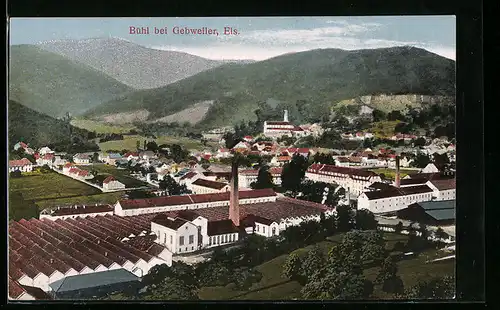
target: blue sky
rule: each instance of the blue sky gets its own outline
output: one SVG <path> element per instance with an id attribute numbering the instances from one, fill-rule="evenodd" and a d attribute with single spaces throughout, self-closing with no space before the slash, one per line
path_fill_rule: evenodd
<path id="1" fill-rule="evenodd" d="M 158 49 L 182 51 L 212 59 L 249 59 L 262 60 L 282 54 L 320 48 L 339 48 L 348 50 L 410 45 L 422 48 L 451 59 L 455 59 L 456 35 L 455 25 L 456 21 L 455 16 L 388 16 L 364 17 L 265 17 L 177 18 L 12 18 L 10 22 L 10 44 L 33 44 L 45 41 L 71 39 L 84 39 L 100 37 L 118 37 L 141 45 Z M 188 35 L 172 34 L 172 28 L 177 27 L 197 28 L 206 27 L 217 30 L 219 35 Z M 129 34 L 130 26 L 150 28 L 150 35 Z M 238 30 L 239 35 L 223 35 L 224 27 L 231 27 Z M 154 27 L 168 29 L 169 34 L 152 34 Z"/>

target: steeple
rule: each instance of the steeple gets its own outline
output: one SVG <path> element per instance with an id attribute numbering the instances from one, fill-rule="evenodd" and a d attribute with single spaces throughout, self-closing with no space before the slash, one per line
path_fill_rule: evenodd
<path id="1" fill-rule="evenodd" d="M 238 160 L 236 156 L 233 159 L 231 175 L 230 186 L 230 196 L 229 215 L 229 219 L 231 219 L 233 223 L 236 227 L 240 227 L 239 200 L 239 196 L 238 173 Z"/>
<path id="2" fill-rule="evenodd" d="M 289 122 L 288 117 L 288 110 L 284 110 L 284 122 Z"/>

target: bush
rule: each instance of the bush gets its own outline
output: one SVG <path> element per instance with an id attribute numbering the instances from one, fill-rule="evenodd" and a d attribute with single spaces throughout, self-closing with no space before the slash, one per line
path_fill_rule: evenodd
<path id="1" fill-rule="evenodd" d="M 14 171 L 10 172 L 10 177 L 15 178 L 19 178 L 23 175 L 22 174 L 19 170 Z"/>

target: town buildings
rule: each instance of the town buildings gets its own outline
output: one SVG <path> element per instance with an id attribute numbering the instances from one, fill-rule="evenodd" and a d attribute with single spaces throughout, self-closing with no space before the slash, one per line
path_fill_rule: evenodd
<path id="1" fill-rule="evenodd" d="M 322 164 L 312 164 L 307 170 L 305 176 L 306 178 L 316 182 L 332 183 L 337 184 L 354 196 L 360 195 L 366 187 L 375 182 L 381 182 L 380 176 L 373 172 L 360 169 L 349 168 L 330 165 Z"/>
<path id="2" fill-rule="evenodd" d="M 305 131 L 301 128 L 290 123 L 288 119 L 288 111 L 285 109 L 283 121 L 264 121 L 263 135 L 271 138 L 276 139 L 284 136 L 293 137 L 302 137 L 306 135 Z"/>
<path id="3" fill-rule="evenodd" d="M 456 216 L 455 212 L 456 206 L 456 201 L 454 200 L 426 201 L 428 202 L 418 202 L 411 204 L 406 208 L 395 212 L 398 218 L 414 222 L 422 223 L 431 226 L 445 226 L 454 225 Z"/>
<path id="4" fill-rule="evenodd" d="M 33 168 L 33 163 L 26 158 L 24 158 L 20 160 L 10 160 L 9 163 L 9 172 L 19 171 L 22 172 L 32 172 Z"/>
<path id="5" fill-rule="evenodd" d="M 251 188 L 252 183 L 257 181 L 259 170 L 252 169 L 250 170 L 244 170 L 240 172 L 239 173 L 239 187 L 242 188 Z M 280 167 L 272 167 L 268 169 L 268 170 L 272 177 L 272 180 L 275 185 L 281 185 L 281 174 L 283 169 Z"/>
<path id="6" fill-rule="evenodd" d="M 194 182 L 188 184 L 187 187 L 192 193 L 197 194 L 209 194 L 214 193 L 225 192 L 229 190 L 229 186 L 227 183 L 219 182 L 201 178 L 197 178 Z"/>

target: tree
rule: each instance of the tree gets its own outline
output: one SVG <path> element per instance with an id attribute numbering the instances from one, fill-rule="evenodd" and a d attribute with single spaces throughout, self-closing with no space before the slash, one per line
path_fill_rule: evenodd
<path id="1" fill-rule="evenodd" d="M 283 276 L 291 280 L 299 281 L 299 283 L 303 282 L 301 274 L 301 270 L 302 262 L 300 258 L 297 254 L 291 253 L 287 258 L 283 266 Z"/>
<path id="2" fill-rule="evenodd" d="M 295 154 L 290 162 L 284 165 L 281 177 L 282 181 L 282 187 L 286 190 L 294 192 L 297 192 L 303 179 L 304 179 L 308 164 L 307 159 L 300 155 L 299 154 Z"/>
<path id="3" fill-rule="evenodd" d="M 95 163 L 99 161 L 99 154 L 96 152 L 94 152 L 92 156 L 92 161 Z"/>
<path id="4" fill-rule="evenodd" d="M 156 196 L 150 192 L 141 190 L 137 190 L 129 192 L 127 194 L 128 199 L 139 199 L 152 198 Z"/>
<path id="5" fill-rule="evenodd" d="M 377 109 L 374 109 L 372 112 L 373 121 L 376 122 L 385 121 L 387 116 L 385 115 L 387 114 L 382 111 Z"/>
<path id="6" fill-rule="evenodd" d="M 442 240 L 447 239 L 449 237 L 447 233 L 445 232 L 444 231 L 440 226 L 434 233 L 435 238 Z"/>
<path id="7" fill-rule="evenodd" d="M 404 121 L 405 119 L 405 118 L 401 113 L 400 111 L 396 110 L 389 112 L 387 116 L 387 120 L 392 121 L 401 120 L 399 121 Z"/>
<path id="8" fill-rule="evenodd" d="M 324 164 L 335 165 L 335 161 L 332 155 L 330 154 L 320 153 L 318 152 L 313 156 L 312 161 L 314 163 L 319 163 Z"/>
<path id="9" fill-rule="evenodd" d="M 177 195 L 189 194 L 192 192 L 191 191 L 187 189 L 186 185 L 181 185 L 174 180 L 170 175 L 165 175 L 167 176 L 164 176 L 163 180 L 159 182 L 159 187 L 164 190 L 168 192 L 170 196 Z"/>
<path id="10" fill-rule="evenodd" d="M 443 170 L 450 165 L 450 160 L 447 154 L 447 153 L 440 154 L 438 153 L 434 153 L 433 156 L 433 161 L 435 165 L 438 169 Z"/>
<path id="11" fill-rule="evenodd" d="M 312 249 L 308 251 L 306 255 L 302 260 L 300 268 L 300 274 L 305 280 L 310 280 L 315 273 L 320 271 L 324 268 L 326 261 L 325 257 L 323 253 L 319 247 L 316 244 Z"/>
<path id="12" fill-rule="evenodd" d="M 363 242 L 362 253 L 361 258 L 363 262 L 373 261 L 377 263 L 383 260 L 386 255 L 385 246 L 385 241 L 382 234 L 378 231 L 366 231 L 362 233 L 363 238 Z"/>
<path id="13" fill-rule="evenodd" d="M 400 220 L 397 225 L 396 224 L 394 228 L 395 232 L 396 233 L 400 234 L 402 232 L 403 228 L 403 224 Z"/>
<path id="14" fill-rule="evenodd" d="M 10 172 L 10 174 L 9 174 L 11 178 L 20 178 L 22 175 L 21 171 L 17 170 Z"/>
<path id="15" fill-rule="evenodd" d="M 252 183 L 251 185 L 252 189 L 257 189 L 272 188 L 274 187 L 273 178 L 271 174 L 268 169 L 270 169 L 266 166 L 262 166 L 259 170 L 256 182 Z"/>
<path id="16" fill-rule="evenodd" d="M 178 144 L 174 144 L 171 146 L 170 155 L 172 159 L 173 159 L 175 163 L 180 163 L 186 160 L 189 154 L 188 152 L 179 145 Z"/>
<path id="17" fill-rule="evenodd" d="M 139 151 L 140 149 L 140 142 L 138 139 L 136 142 L 136 150 Z"/>
<path id="18" fill-rule="evenodd" d="M 405 297 L 408 299 L 451 299 L 455 297 L 455 286 L 453 277 L 446 276 L 442 278 L 434 278 L 428 281 L 424 281 L 419 283 L 411 288 L 405 292 Z"/>
<path id="19" fill-rule="evenodd" d="M 335 216 L 337 224 L 337 230 L 340 232 L 345 232 L 349 231 L 354 227 L 353 223 L 354 217 L 354 213 L 350 206 L 346 206 L 340 205 L 336 207 L 336 216 Z"/>
<path id="20" fill-rule="evenodd" d="M 387 257 L 382 265 L 382 266 L 376 279 L 376 283 L 381 284 L 384 292 L 401 295 L 404 291 L 404 285 L 402 280 L 397 273 L 398 272 L 398 268 L 392 257 Z"/>
<path id="21" fill-rule="evenodd" d="M 144 295 L 144 299 L 149 300 L 199 300 L 196 289 L 195 291 L 189 286 L 181 279 L 174 277 L 167 277 L 157 285 L 155 285 L 150 290 L 149 287 Z"/>
<path id="22" fill-rule="evenodd" d="M 374 214 L 370 211 L 366 209 L 360 209 L 362 210 L 357 210 L 356 215 L 356 228 L 362 230 L 373 230 L 377 228 L 378 224 L 377 220 L 375 218 Z"/>
<path id="23" fill-rule="evenodd" d="M 156 142 L 155 141 L 151 141 L 146 144 L 146 150 L 156 152 L 158 150 L 158 146 Z"/>
<path id="24" fill-rule="evenodd" d="M 421 147 L 425 146 L 426 142 L 425 138 L 421 137 L 417 138 L 414 142 L 414 146 L 417 147 Z"/>
<path id="25" fill-rule="evenodd" d="M 430 162 L 430 157 L 422 153 L 418 153 L 410 164 L 412 167 L 421 168 L 425 168 Z"/>

